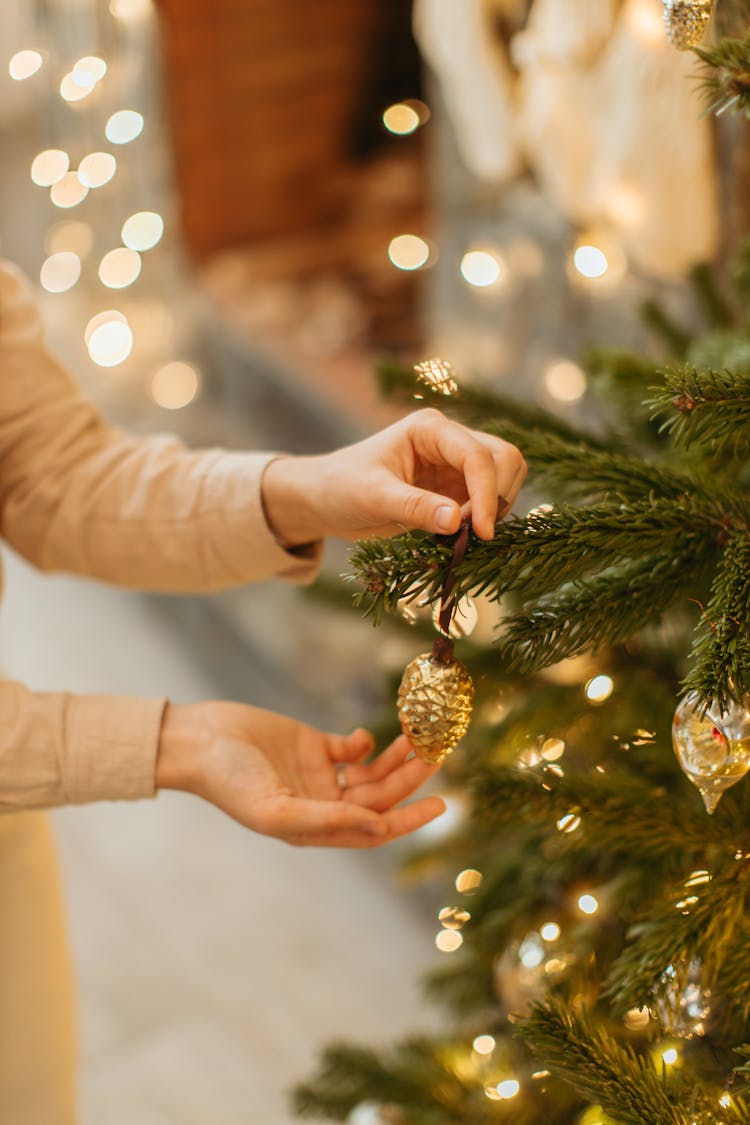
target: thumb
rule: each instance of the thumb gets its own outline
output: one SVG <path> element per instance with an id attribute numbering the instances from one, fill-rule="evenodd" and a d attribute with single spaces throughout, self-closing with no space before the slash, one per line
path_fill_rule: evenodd
<path id="1" fill-rule="evenodd" d="M 461 510 L 459 504 L 448 497 L 415 487 L 399 481 L 392 481 L 381 501 L 379 514 L 383 521 L 390 520 L 411 529 L 418 529 L 439 534 L 449 534 L 458 530 L 461 522 Z"/>

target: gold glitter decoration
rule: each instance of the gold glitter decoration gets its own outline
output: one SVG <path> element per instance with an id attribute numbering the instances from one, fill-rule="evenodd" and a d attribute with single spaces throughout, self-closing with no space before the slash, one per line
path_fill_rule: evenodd
<path id="1" fill-rule="evenodd" d="M 460 389 L 456 380 L 454 371 L 450 363 L 442 359 L 435 357 L 416 364 L 414 370 L 417 378 L 432 390 L 447 396 L 454 394 Z"/>
<path id="2" fill-rule="evenodd" d="M 733 703 L 722 713 L 713 703 L 702 716 L 695 693 L 689 693 L 678 706 L 674 716 L 672 731 L 674 750 L 683 771 L 698 789 L 709 814 L 713 813 L 724 791 L 738 782 L 750 769 L 750 713 L 746 707 Z"/>
<path id="3" fill-rule="evenodd" d="M 440 663 L 429 653 L 423 653 L 413 659 L 405 668 L 398 694 L 398 711 L 403 731 L 413 746 L 418 757 L 429 764 L 439 764 L 451 753 L 470 725 L 474 694 L 474 686 L 470 674 L 463 664 L 455 659 L 448 663 Z"/>
<path id="4" fill-rule="evenodd" d="M 681 50 L 686 50 L 699 44 L 703 38 L 712 14 L 713 0 L 663 0 L 664 6 L 663 17 L 667 36 L 672 45 Z"/>

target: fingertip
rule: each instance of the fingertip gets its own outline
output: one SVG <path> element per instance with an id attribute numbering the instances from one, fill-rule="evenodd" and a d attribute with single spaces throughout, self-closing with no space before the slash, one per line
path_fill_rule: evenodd
<path id="1" fill-rule="evenodd" d="M 436 532 L 440 534 L 451 534 L 458 530 L 461 522 L 461 511 L 459 505 L 455 503 L 449 503 L 446 501 L 439 505 L 434 512 L 434 522 Z"/>

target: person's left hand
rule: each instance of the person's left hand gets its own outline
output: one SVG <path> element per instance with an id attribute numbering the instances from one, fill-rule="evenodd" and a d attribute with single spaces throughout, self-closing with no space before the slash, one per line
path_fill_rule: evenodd
<path id="1" fill-rule="evenodd" d="M 361 728 L 346 736 L 325 733 L 290 718 L 252 706 L 228 702 L 169 704 L 163 721 L 157 763 L 157 788 L 184 789 L 204 798 L 243 825 L 259 833 L 297 845 L 373 848 L 415 830 L 444 812 L 444 801 L 433 795 L 400 807 L 396 807 L 438 769 L 411 756 L 411 746 L 402 735 L 369 764 L 362 761 L 373 751 L 373 737 Z"/>
<path id="2" fill-rule="evenodd" d="M 331 535 L 347 539 L 394 535 L 412 527 L 444 535 L 457 531 L 463 515 L 470 511 L 474 532 L 483 539 L 492 539 L 497 518 L 511 508 L 526 476 L 526 464 L 519 450 L 510 443 L 451 421 L 433 408 L 420 410 L 361 442 L 321 456 L 282 457 L 268 464 L 263 477 L 263 501 L 269 525 L 283 545 L 290 547 Z"/>

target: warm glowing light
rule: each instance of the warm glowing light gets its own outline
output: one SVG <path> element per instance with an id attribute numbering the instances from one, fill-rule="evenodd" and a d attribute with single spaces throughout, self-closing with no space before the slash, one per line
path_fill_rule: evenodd
<path id="1" fill-rule="evenodd" d="M 66 251 L 72 252 L 82 259 L 90 253 L 93 243 L 93 231 L 90 225 L 82 221 L 68 220 L 55 223 L 50 227 L 45 236 L 45 250 L 50 255 Z"/>
<path id="2" fill-rule="evenodd" d="M 393 265 L 402 270 L 409 271 L 419 269 L 427 263 L 430 255 L 430 249 L 428 243 L 420 237 L 412 234 L 403 234 L 391 239 L 388 250 L 388 256 Z"/>
<path id="3" fill-rule="evenodd" d="M 629 20 L 633 33 L 646 46 L 654 46 L 663 44 L 664 34 L 664 24 L 661 15 L 649 0 L 636 0 L 629 5 L 625 15 Z"/>
<path id="4" fill-rule="evenodd" d="M 105 129 L 106 138 L 113 144 L 125 144 L 131 142 L 140 135 L 144 126 L 144 120 L 142 115 L 136 111 L 130 110 L 121 110 L 111 115 L 107 122 Z"/>
<path id="5" fill-rule="evenodd" d="M 11 78 L 17 81 L 22 81 L 34 75 L 41 67 L 43 63 L 42 55 L 38 52 L 34 50 L 21 50 L 14 54 L 9 61 L 8 70 Z"/>
<path id="6" fill-rule="evenodd" d="M 488 1055 L 494 1050 L 496 1043 L 494 1037 L 488 1034 L 484 1034 L 476 1037 L 473 1042 L 473 1048 L 479 1055 Z"/>
<path id="7" fill-rule="evenodd" d="M 70 158 L 65 151 L 57 149 L 51 149 L 40 152 L 34 159 L 31 166 L 31 180 L 39 186 L 48 187 L 52 186 L 64 177 L 68 171 L 70 164 Z"/>
<path id="8" fill-rule="evenodd" d="M 532 932 L 524 938 L 519 947 L 518 956 L 520 961 L 525 968 L 533 969 L 539 966 L 544 958 L 545 953 L 540 939 L 538 934 Z"/>
<path id="9" fill-rule="evenodd" d="M 179 409 L 186 406 L 196 398 L 200 387 L 200 379 L 197 370 L 186 362 L 174 361 L 163 366 L 153 375 L 150 385 L 150 394 L 154 401 L 160 406 L 166 409 Z"/>
<path id="10" fill-rule="evenodd" d="M 558 760 L 564 754 L 566 747 L 564 740 L 557 738 L 548 738 L 542 743 L 541 750 L 541 757 L 549 762 Z"/>
<path id="11" fill-rule="evenodd" d="M 647 1027 L 650 1021 L 650 1016 L 647 1008 L 633 1008 L 627 1011 L 624 1017 L 624 1024 L 630 1030 L 642 1030 Z"/>
<path id="12" fill-rule="evenodd" d="M 131 353 L 133 346 L 133 336 L 129 325 L 123 316 L 123 319 L 111 319 L 100 324 L 91 331 L 88 337 L 87 344 L 90 357 L 97 365 L 104 367 L 113 367 L 122 363 Z"/>
<path id="13" fill-rule="evenodd" d="M 124 23 L 134 23 L 148 17 L 152 11 L 152 5 L 151 0 L 110 0 L 109 9 L 112 16 Z"/>
<path id="14" fill-rule="evenodd" d="M 516 1096 L 520 1090 L 520 1083 L 514 1079 L 508 1079 L 497 1084 L 496 1089 L 501 1099 L 508 1100 Z"/>
<path id="15" fill-rule="evenodd" d="M 71 171 L 66 173 L 63 177 L 53 184 L 50 190 L 50 198 L 54 205 L 63 209 L 71 208 L 79 204 L 86 198 L 89 189 L 80 181 L 76 172 Z"/>
<path id="16" fill-rule="evenodd" d="M 570 361 L 561 360 L 554 362 L 547 367 L 544 376 L 545 387 L 550 396 L 560 402 L 571 403 L 579 401 L 587 389 L 587 382 L 585 374 L 578 365 Z"/>
<path id="17" fill-rule="evenodd" d="M 482 873 L 475 869 L 466 869 L 458 874 L 455 880 L 455 887 L 458 892 L 469 895 L 476 892 L 482 881 Z"/>
<path id="18" fill-rule="evenodd" d="M 95 87 L 96 83 L 92 80 L 89 84 L 85 85 L 80 84 L 74 77 L 73 73 L 69 72 L 62 79 L 59 89 L 60 95 L 66 102 L 73 103 L 83 100 L 90 94 Z"/>
<path id="19" fill-rule="evenodd" d="M 661 1053 L 661 1058 L 666 1065 L 673 1065 L 678 1060 L 678 1051 L 674 1048 L 669 1048 Z"/>
<path id="20" fill-rule="evenodd" d="M 154 247 L 161 240 L 164 230 L 164 222 L 161 216 L 157 212 L 144 211 L 135 213 L 127 219 L 122 228 L 121 235 L 124 245 L 133 250 L 144 252 Z"/>
<path id="21" fill-rule="evenodd" d="M 557 923 L 551 922 L 543 925 L 540 930 L 541 937 L 547 942 L 554 942 L 559 938 L 561 932 L 560 927 Z"/>
<path id="22" fill-rule="evenodd" d="M 118 310 L 106 310 L 97 314 L 89 320 L 84 333 L 84 339 L 88 348 L 92 336 L 95 330 L 101 326 L 113 322 L 118 322 L 123 324 L 127 324 L 127 320 L 123 313 Z"/>
<path id="23" fill-rule="evenodd" d="M 719 1105 L 723 1108 L 730 1108 L 732 1104 L 731 1096 L 725 1092 L 719 1099 Z"/>
<path id="24" fill-rule="evenodd" d="M 645 203 L 643 195 L 634 186 L 621 182 L 613 187 L 608 197 L 606 206 L 609 217 L 626 230 L 633 230 L 640 226 L 645 216 Z"/>
<path id="25" fill-rule="evenodd" d="M 82 87 L 89 87 L 100 81 L 104 77 L 107 72 L 107 65 L 105 61 L 99 57 L 95 56 L 87 56 L 78 60 L 74 66 L 72 73 L 73 80 L 78 85 Z"/>
<path id="26" fill-rule="evenodd" d="M 98 275 L 102 283 L 109 288 L 116 289 L 122 289 L 132 284 L 139 277 L 141 270 L 141 256 L 135 251 L 125 247 L 121 247 L 111 251 L 104 256 L 100 263 Z"/>
<path id="27" fill-rule="evenodd" d="M 501 278 L 504 272 L 502 264 L 497 255 L 487 250 L 475 249 L 465 253 L 461 259 L 460 268 L 461 275 L 467 283 L 475 287 L 484 288 L 495 285 Z"/>
<path id="28" fill-rule="evenodd" d="M 131 352 L 133 344 L 132 332 L 125 316 L 118 310 L 105 310 L 91 318 L 86 327 L 84 337 L 91 359 L 100 366 L 113 367 L 124 361 Z"/>
<path id="29" fill-rule="evenodd" d="M 600 703 L 605 701 L 612 693 L 614 686 L 613 680 L 607 675 L 602 674 L 594 677 L 587 682 L 584 689 L 586 697 L 591 703 Z"/>
<path id="30" fill-rule="evenodd" d="M 459 931 L 443 929 L 435 937 L 435 945 L 441 952 L 448 953 L 456 951 L 463 943 L 463 937 Z"/>
<path id="31" fill-rule="evenodd" d="M 556 825 L 558 831 L 569 834 L 577 830 L 581 823 L 581 818 L 576 814 L 571 812 L 566 814 L 557 820 Z"/>
<path id="32" fill-rule="evenodd" d="M 487 1098 L 493 1101 L 500 1101 L 501 1099 L 496 1087 L 492 1085 L 485 1086 L 485 1094 Z"/>
<path id="33" fill-rule="evenodd" d="M 584 244 L 577 247 L 573 256 L 573 263 L 578 273 L 585 278 L 594 279 L 602 277 L 606 274 L 609 265 L 607 257 L 604 251 L 593 245 Z"/>
<path id="34" fill-rule="evenodd" d="M 52 293 L 60 293 L 71 289 L 79 279 L 81 272 L 81 263 L 77 254 L 69 251 L 62 251 L 50 255 L 44 262 L 40 270 L 40 283 L 45 290 Z"/>
<path id="35" fill-rule="evenodd" d="M 596 913 L 599 907 L 599 903 L 595 896 L 588 894 L 582 894 L 578 899 L 577 905 L 580 911 L 587 915 L 592 915 Z"/>
<path id="36" fill-rule="evenodd" d="M 707 869 L 699 869 L 693 871 L 685 882 L 685 887 L 690 887 L 702 884 L 710 881 L 711 876 Z"/>
<path id="37" fill-rule="evenodd" d="M 406 103 L 395 103 L 387 108 L 382 115 L 383 124 L 391 133 L 399 135 L 407 135 L 412 133 L 420 126 L 420 118 L 414 107 Z"/>
<path id="38" fill-rule="evenodd" d="M 115 174 L 117 165 L 115 157 L 111 153 L 101 152 L 95 152 L 87 155 L 80 162 L 77 174 L 80 181 L 88 188 L 98 188 L 109 182 Z"/>
<path id="39" fill-rule="evenodd" d="M 443 927 L 451 929 L 460 929 L 469 921 L 471 917 L 470 913 L 460 907 L 452 906 L 445 906 L 439 912 L 438 919 Z"/>

